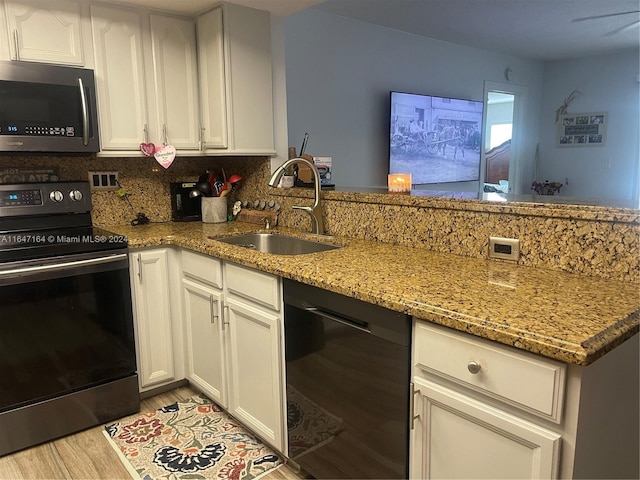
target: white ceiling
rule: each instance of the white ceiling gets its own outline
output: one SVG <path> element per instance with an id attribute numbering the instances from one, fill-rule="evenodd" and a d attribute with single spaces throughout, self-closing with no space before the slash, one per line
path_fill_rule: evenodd
<path id="1" fill-rule="evenodd" d="M 637 48 L 640 43 L 640 29 L 638 24 L 623 28 L 640 20 L 640 0 L 263 0 L 226 0 L 230 2 L 270 11 L 277 15 L 286 16 L 308 8 L 312 8 L 419 35 L 493 51 L 542 60 L 552 60 L 607 53 L 626 48 Z M 103 0 L 112 3 L 131 4 L 164 10 L 190 16 L 198 15 L 218 4 L 221 0 Z M 634 11 L 633 13 L 575 22 L 574 19 Z M 620 33 L 610 33 L 621 28 Z"/>

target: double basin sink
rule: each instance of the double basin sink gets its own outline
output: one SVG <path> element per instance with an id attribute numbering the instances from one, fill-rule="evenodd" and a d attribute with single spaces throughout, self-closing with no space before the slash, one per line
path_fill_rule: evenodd
<path id="1" fill-rule="evenodd" d="M 269 253 L 279 255 L 297 255 L 321 252 L 341 248 L 341 246 L 332 244 L 279 234 L 267 233 L 254 233 L 250 234 L 242 234 L 219 238 L 209 237 L 214 240 L 259 251 L 265 253 Z"/>

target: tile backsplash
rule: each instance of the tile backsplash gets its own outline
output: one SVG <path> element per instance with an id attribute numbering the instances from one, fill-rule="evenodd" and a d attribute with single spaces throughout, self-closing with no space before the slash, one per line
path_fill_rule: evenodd
<path id="1" fill-rule="evenodd" d="M 562 208 L 548 208 L 538 205 L 513 206 L 437 199 L 427 200 L 411 196 L 401 197 L 333 192 L 323 192 L 323 204 L 328 234 L 375 240 L 477 258 L 487 258 L 489 235 L 520 239 L 521 253 L 519 264 L 533 267 L 570 272 L 640 284 L 640 223 L 637 211 L 629 210 L 620 214 L 616 211 Z M 270 189 L 267 185 L 270 171 L 270 157 L 178 157 L 167 171 L 159 166 L 152 157 L 120 158 L 33 156 L 0 157 L 0 170 L 12 167 L 59 167 L 60 180 L 87 180 L 89 171 L 119 171 L 120 182 L 127 192 L 134 210 L 113 191 L 97 191 L 92 194 L 94 224 L 102 226 L 128 224 L 138 211 L 144 212 L 152 222 L 165 222 L 171 219 L 169 183 L 175 181 L 194 181 L 206 170 L 224 169 L 228 176 L 236 172 L 244 178 L 239 190 L 230 195 L 229 205 L 235 201 L 276 200 L 282 207 L 279 224 L 309 231 L 309 220 L 305 213 L 291 210 L 294 204 L 309 204 L 311 192 L 300 189 L 288 191 Z"/>

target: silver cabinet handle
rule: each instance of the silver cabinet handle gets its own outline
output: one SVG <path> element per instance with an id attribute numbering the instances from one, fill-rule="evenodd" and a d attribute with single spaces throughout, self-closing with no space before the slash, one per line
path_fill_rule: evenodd
<path id="1" fill-rule="evenodd" d="M 14 39 L 15 55 L 15 59 L 16 61 L 20 61 L 19 48 L 19 33 L 17 29 L 15 29 L 13 33 L 14 33 Z"/>
<path id="2" fill-rule="evenodd" d="M 477 374 L 481 371 L 481 367 L 482 368 L 480 364 L 474 361 L 470 361 L 467 366 L 468 370 L 471 374 Z"/>
<path id="3" fill-rule="evenodd" d="M 82 122 L 83 144 L 85 146 L 87 146 L 89 141 L 89 122 L 87 102 L 86 94 L 83 85 L 82 79 L 78 77 L 78 83 L 80 94 L 82 113 Z"/>
<path id="4" fill-rule="evenodd" d="M 163 123 L 162 130 L 162 139 L 163 145 L 167 145 L 169 143 L 168 140 L 168 136 L 167 131 L 168 131 L 166 123 Z"/>
<path id="5" fill-rule="evenodd" d="M 201 126 L 200 126 L 199 145 L 199 149 L 200 151 L 204 151 L 205 147 L 206 143 L 205 145 L 204 137 L 205 127 Z"/>
<path id="6" fill-rule="evenodd" d="M 218 304 L 218 300 L 213 297 L 215 296 L 211 295 L 210 296 L 210 302 L 211 320 L 211 324 L 215 324 L 215 319 L 219 319 L 219 315 L 216 314 L 216 305 Z"/>
<path id="7" fill-rule="evenodd" d="M 229 309 L 228 305 L 224 304 L 224 301 L 222 304 L 223 315 L 222 328 L 224 331 L 225 329 L 225 325 L 229 325 L 228 314 Z"/>
<path id="8" fill-rule="evenodd" d="M 143 126 L 143 138 L 144 143 L 149 143 L 149 137 L 148 128 L 148 124 L 145 123 Z"/>
<path id="9" fill-rule="evenodd" d="M 142 282 L 142 264 L 141 255 L 139 252 L 137 255 L 138 272 L 139 282 Z"/>
<path id="10" fill-rule="evenodd" d="M 415 395 L 419 393 L 419 391 L 415 390 L 413 381 L 409 383 L 410 393 L 410 419 L 411 423 L 410 426 L 410 430 L 413 430 L 415 421 L 421 415 L 415 413 Z"/>

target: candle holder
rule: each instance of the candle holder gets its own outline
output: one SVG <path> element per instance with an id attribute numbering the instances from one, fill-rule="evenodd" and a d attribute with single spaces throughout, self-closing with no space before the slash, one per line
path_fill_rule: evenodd
<path id="1" fill-rule="evenodd" d="M 388 193 L 397 193 L 410 194 L 412 185 L 411 173 L 396 173 L 388 175 Z"/>

